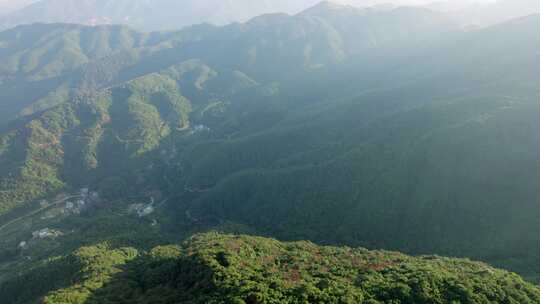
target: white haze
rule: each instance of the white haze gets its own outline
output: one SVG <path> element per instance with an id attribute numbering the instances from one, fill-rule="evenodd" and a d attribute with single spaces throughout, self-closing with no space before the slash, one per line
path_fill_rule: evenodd
<path id="1" fill-rule="evenodd" d="M 390 3 L 396 5 L 425 5 L 435 2 L 432 0 L 337 0 L 333 2 L 337 2 L 352 5 L 369 6 L 381 4 Z M 8 13 L 13 11 L 24 7 L 40 0 L 0 0 L 0 13 Z M 445 2 L 464 2 L 487 3 L 492 2 L 497 0 L 442 0 Z M 298 2 L 306 2 L 307 6 L 317 1 L 315 0 L 309 1 L 301 0 L 290 0 L 291 3 Z M 292 7 L 297 8 L 298 6 L 293 4 Z"/>
<path id="2" fill-rule="evenodd" d="M 110 0 L 92 0 L 80 1 L 86 3 L 93 3 L 82 7 L 88 7 L 75 12 L 65 13 L 63 9 L 58 9 L 62 0 L 51 1 L 56 3 L 56 8 L 42 15 L 42 8 L 34 5 L 29 7 L 34 9 L 19 9 L 36 2 L 46 2 L 50 0 L 0 0 L 0 14 L 7 15 L 4 23 L 0 18 L 0 30 L 20 24 L 38 22 L 68 22 L 88 24 L 93 24 L 88 20 L 110 20 L 121 24 L 126 17 L 139 17 L 139 23 L 129 25 L 150 30 L 163 29 L 174 29 L 193 24 L 206 22 L 221 25 L 237 21 L 245 21 L 258 15 L 266 13 L 283 12 L 291 14 L 297 13 L 322 1 L 320 0 L 135 0 L 149 8 L 147 15 L 136 12 L 137 16 L 121 16 L 129 12 L 115 11 L 91 10 L 90 7 L 99 7 L 99 3 L 110 4 Z M 540 13 L 540 0 L 330 0 L 332 2 L 360 7 L 365 7 L 388 4 L 395 6 L 414 5 L 445 13 L 464 26 L 487 26 L 512 19 L 535 13 Z M 180 21 L 176 15 L 179 8 L 185 13 Z M 78 0 L 65 0 L 76 4 Z M 94 15 L 94 14 L 105 14 L 108 16 Z M 85 16 L 78 19 L 77 16 Z M 116 0 L 120 2 L 127 0 Z"/>
<path id="3" fill-rule="evenodd" d="M 39 0 L 0 0 L 0 14 L 12 12 L 13 11 L 24 7 L 28 5 L 38 1 Z"/>

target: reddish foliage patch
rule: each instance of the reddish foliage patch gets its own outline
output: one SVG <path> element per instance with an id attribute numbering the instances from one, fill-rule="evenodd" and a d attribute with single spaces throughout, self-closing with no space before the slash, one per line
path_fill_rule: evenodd
<path id="1" fill-rule="evenodd" d="M 232 252 L 238 253 L 240 252 L 243 244 L 242 241 L 238 240 L 232 240 L 228 242 L 227 241 L 226 246 L 227 250 L 234 251 Z"/>
<path id="2" fill-rule="evenodd" d="M 272 255 L 267 255 L 269 256 L 264 256 L 262 259 L 263 264 L 266 265 L 271 264 L 275 264 L 276 256 Z"/>
<path id="3" fill-rule="evenodd" d="M 366 263 L 366 262 L 363 258 L 356 256 L 351 256 L 350 258 L 351 264 L 355 267 L 360 267 L 365 265 Z"/>
<path id="4" fill-rule="evenodd" d="M 287 283 L 291 284 L 295 284 L 301 281 L 302 279 L 300 272 L 298 269 L 291 269 L 285 278 Z"/>
<path id="5" fill-rule="evenodd" d="M 375 271 L 381 271 L 394 265 L 394 263 L 386 261 L 385 262 L 373 263 L 371 263 L 367 265 L 366 266 L 367 269 Z"/>

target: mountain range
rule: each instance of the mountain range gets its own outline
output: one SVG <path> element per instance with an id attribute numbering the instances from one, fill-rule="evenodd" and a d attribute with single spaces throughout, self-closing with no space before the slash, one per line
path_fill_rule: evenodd
<path id="1" fill-rule="evenodd" d="M 217 25 L 223 25 L 236 22 L 244 22 L 254 17 L 262 14 L 279 12 L 291 14 L 295 14 L 318 3 L 318 0 L 262 0 L 255 2 L 247 0 L 230 0 L 226 1 L 208 0 L 191 0 L 185 1 L 163 0 L 76 0 L 42 0 L 17 3 L 17 8 L 6 9 L 4 16 L 0 16 L 0 29 L 8 29 L 19 25 L 35 23 L 72 23 L 92 25 L 122 24 L 144 31 L 167 30 L 175 30 L 188 26 L 206 23 Z M 421 2 L 415 5 L 436 11 L 445 13 L 463 26 L 470 27 L 483 27 L 540 12 L 540 6 L 536 0 L 501 0 L 485 3 L 472 0 L 451 1 L 427 1 Z M 397 6 L 380 1 L 354 0 L 335 0 L 335 2 L 361 8 L 382 9 L 390 9 Z"/>
<path id="2" fill-rule="evenodd" d="M 318 2 L 317 0 L 297 0 L 293 1 L 277 0 L 261 0 L 256 2 L 247 0 L 230 0 L 226 1 L 206 0 L 190 0 L 186 1 L 164 0 L 77 0 L 42 0 L 31 4 L 0 18 L 0 25 L 4 29 L 18 25 L 39 22 L 56 23 L 54 22 L 74 23 L 90 25 L 107 24 L 122 24 L 149 31 L 154 30 L 173 30 L 192 25 L 203 23 L 211 23 L 217 25 L 222 25 L 234 22 L 246 21 L 251 18 L 266 13 L 283 12 L 296 13 Z"/>
<path id="3" fill-rule="evenodd" d="M 293 15 L 274 13 L 223 26 L 204 24 L 173 31 L 144 33 L 121 25 L 32 24 L 18 26 L 0 33 L 0 294 L 14 303 L 31 303 L 46 298 L 49 303 L 175 303 L 189 303 L 189 298 L 198 303 L 270 303 L 277 301 L 320 303 L 397 303 L 537 303 L 538 288 L 510 273 L 469 261 L 427 256 L 412 258 L 403 254 L 335 246 L 349 246 L 402 251 L 414 255 L 436 254 L 480 260 L 521 274 L 528 280 L 537 282 L 540 271 L 538 206 L 540 129 L 539 82 L 540 16 L 532 15 L 480 29 L 466 29 L 446 14 L 419 7 L 363 9 L 324 2 Z M 309 240 L 329 248 L 306 243 L 281 243 L 267 238 L 233 237 L 229 233 L 274 237 L 286 241 Z M 278 267 L 268 274 L 262 264 Z"/>

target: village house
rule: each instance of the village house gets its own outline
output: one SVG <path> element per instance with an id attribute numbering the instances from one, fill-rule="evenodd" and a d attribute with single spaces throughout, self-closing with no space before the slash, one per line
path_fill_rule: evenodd
<path id="1" fill-rule="evenodd" d="M 33 239 L 46 239 L 48 238 L 53 239 L 63 235 L 63 233 L 57 230 L 52 229 L 48 228 L 46 228 L 36 231 L 35 230 L 32 234 Z"/>

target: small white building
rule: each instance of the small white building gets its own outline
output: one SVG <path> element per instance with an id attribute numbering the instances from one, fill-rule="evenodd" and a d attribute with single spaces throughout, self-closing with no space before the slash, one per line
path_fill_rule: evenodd
<path id="1" fill-rule="evenodd" d="M 205 132 L 211 131 L 211 129 L 210 128 L 206 126 L 201 124 L 202 125 L 198 125 L 194 126 L 193 131 L 194 133 Z"/>
<path id="2" fill-rule="evenodd" d="M 87 195 L 88 197 L 89 192 L 89 188 L 82 188 L 80 191 L 81 195 L 86 197 Z"/>
<path id="3" fill-rule="evenodd" d="M 144 217 L 149 215 L 155 212 L 155 208 L 151 205 L 149 205 L 143 208 L 138 210 L 138 216 L 140 217 Z"/>
<path id="4" fill-rule="evenodd" d="M 94 191 L 91 191 L 89 195 L 92 200 L 97 200 L 99 199 L 99 195 L 98 192 Z"/>
<path id="5" fill-rule="evenodd" d="M 63 233 L 57 230 L 54 230 L 49 228 L 45 228 L 40 230 L 32 232 L 33 239 L 45 239 L 49 238 L 53 239 L 63 235 Z"/>

